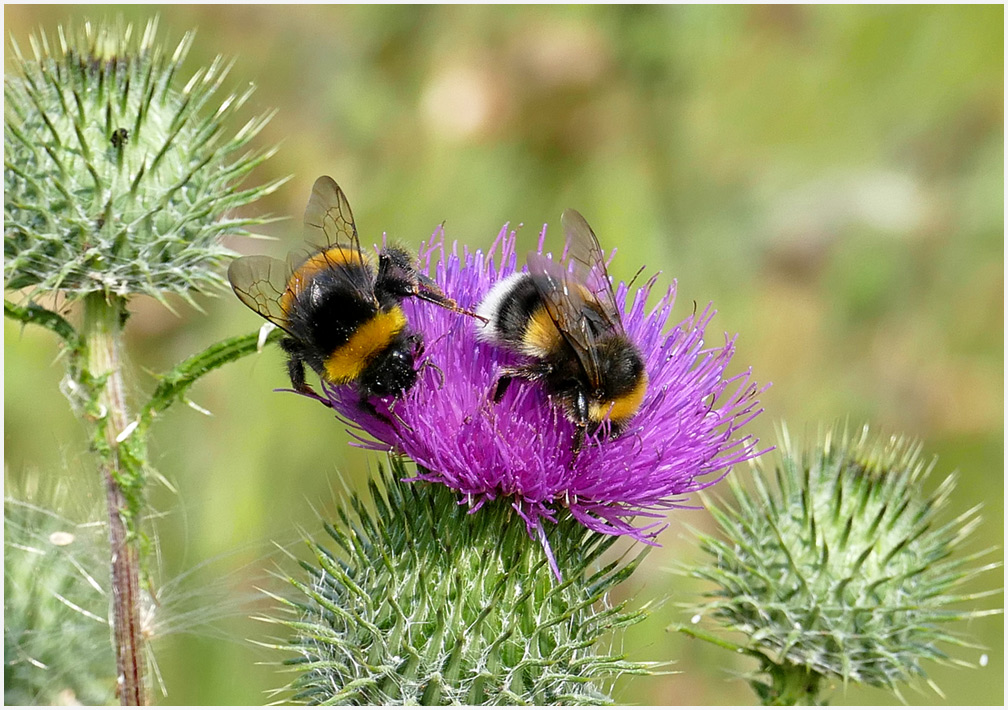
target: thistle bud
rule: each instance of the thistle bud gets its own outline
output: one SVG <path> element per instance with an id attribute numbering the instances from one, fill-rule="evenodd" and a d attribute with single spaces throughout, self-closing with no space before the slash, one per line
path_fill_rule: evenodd
<path id="1" fill-rule="evenodd" d="M 770 681 L 753 680 L 753 686 L 765 702 L 813 702 L 828 678 L 897 690 L 898 685 L 926 676 L 923 662 L 948 659 L 943 646 L 967 643 L 949 628 L 951 622 L 978 616 L 985 612 L 957 607 L 976 598 L 955 592 L 961 584 L 987 568 L 976 564 L 976 556 L 963 555 L 962 543 L 978 525 L 977 507 L 949 520 L 943 514 L 954 486 L 954 477 L 945 478 L 930 495 L 920 485 L 935 465 L 921 457 L 921 445 L 899 437 L 870 437 L 866 426 L 859 434 L 837 429 L 821 437 L 821 443 L 802 453 L 795 450 L 784 430 L 779 464 L 771 475 L 759 462 L 753 468 L 754 491 L 749 492 L 734 477 L 730 486 L 734 500 L 709 505 L 723 536 L 700 535 L 701 548 L 711 557 L 709 564 L 692 570 L 691 575 L 715 583 L 701 615 L 747 637 L 739 649 L 758 657 Z"/>
<path id="2" fill-rule="evenodd" d="M 191 300 L 189 293 L 223 286 L 221 266 L 231 253 L 219 241 L 222 234 L 247 234 L 246 227 L 264 220 L 234 216 L 235 210 L 274 190 L 279 182 L 241 190 L 236 187 L 272 152 L 248 147 L 270 116 L 251 118 L 233 135 L 225 129 L 253 91 L 218 97 L 231 66 L 220 57 L 198 70 L 180 89 L 179 73 L 194 36 L 188 32 L 170 54 L 157 39 L 156 19 L 138 36 L 131 25 L 91 25 L 58 30 L 55 43 L 41 31 L 30 38 L 31 55 L 26 56 L 12 39 L 13 71 L 5 77 L 4 270 L 5 289 L 61 290 L 72 298 L 92 293 L 122 296 L 143 293 L 163 301 L 170 292 Z"/>
<path id="3" fill-rule="evenodd" d="M 330 543 L 308 542 L 314 560 L 301 563 L 308 578 L 292 580 L 303 598 L 285 603 L 292 615 L 284 623 L 296 633 L 289 646 L 299 655 L 288 662 L 301 674 L 291 685 L 294 700 L 317 704 L 508 704 L 596 704 L 610 702 L 601 684 L 621 673 L 644 673 L 648 664 L 627 661 L 600 640 L 640 619 L 644 613 L 608 604 L 607 593 L 630 574 L 638 560 L 600 562 L 600 557 L 618 538 L 585 530 L 571 518 L 554 528 L 550 541 L 566 581 L 558 584 L 537 543 L 528 538 L 523 521 L 508 504 L 499 501 L 470 514 L 450 489 L 440 484 L 401 482 L 407 473 L 401 460 L 393 460 L 392 470 L 371 486 L 371 502 L 356 496 L 340 510 L 340 523 L 326 527 Z"/>

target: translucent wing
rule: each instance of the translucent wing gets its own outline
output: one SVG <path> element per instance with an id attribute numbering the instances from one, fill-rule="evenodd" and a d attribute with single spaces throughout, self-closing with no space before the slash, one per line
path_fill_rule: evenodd
<path id="1" fill-rule="evenodd" d="M 573 274 L 575 279 L 586 287 L 601 307 L 601 312 L 607 323 L 607 330 L 622 334 L 624 330 L 610 279 L 606 270 L 605 258 L 596 236 L 582 215 L 574 209 L 566 209 L 561 218 L 566 238 L 566 265 L 573 265 Z"/>
<path id="2" fill-rule="evenodd" d="M 311 196 L 307 204 L 304 217 L 306 239 L 315 249 L 314 253 L 292 253 L 289 257 L 292 274 L 308 262 L 321 259 L 324 263 L 315 265 L 322 268 L 331 268 L 339 271 L 348 285 L 354 287 L 362 298 L 368 301 L 374 301 L 374 281 L 376 273 L 372 258 L 361 250 L 357 231 L 349 203 L 344 193 L 330 176 L 320 176 L 314 183 Z"/>
<path id="3" fill-rule="evenodd" d="M 602 375 L 597 355 L 597 343 L 604 336 L 624 332 L 597 238 L 581 215 L 573 210 L 566 210 L 562 217 L 567 240 L 564 259 L 558 263 L 541 254 L 530 253 L 527 258 L 527 265 L 534 284 L 542 297 L 549 316 L 577 356 L 589 383 L 594 387 L 601 385 Z"/>
<path id="4" fill-rule="evenodd" d="M 351 209 L 344 193 L 335 181 L 330 176 L 320 176 L 314 183 L 311 196 L 305 210 L 304 221 L 307 235 L 319 240 L 316 246 L 323 248 L 338 246 L 349 246 L 359 250 L 359 240 Z"/>
<path id="5" fill-rule="evenodd" d="M 286 263 L 266 256 L 256 255 L 241 257 L 231 262 L 228 271 L 228 278 L 237 297 L 247 306 L 258 314 L 286 331 L 290 333 L 290 327 L 282 306 L 282 299 L 288 288 L 289 268 Z"/>

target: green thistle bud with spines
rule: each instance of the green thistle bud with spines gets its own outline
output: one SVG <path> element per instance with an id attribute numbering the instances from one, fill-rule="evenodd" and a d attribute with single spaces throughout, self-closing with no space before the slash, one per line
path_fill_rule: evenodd
<path id="1" fill-rule="evenodd" d="M 690 575 L 716 584 L 700 614 L 748 638 L 736 649 L 758 657 L 769 682 L 754 677 L 751 684 L 765 703 L 816 703 L 829 678 L 898 690 L 897 686 L 926 676 L 924 661 L 952 662 L 941 647 L 947 644 L 965 646 L 971 644 L 948 627 L 949 623 L 990 613 L 955 608 L 980 596 L 956 593 L 963 583 L 991 567 L 977 564 L 981 555 L 961 553 L 962 544 L 979 525 L 978 506 L 945 523 L 940 520 L 954 487 L 955 476 L 949 476 L 927 495 L 921 486 L 936 464 L 921 457 L 922 445 L 899 437 L 870 438 L 867 426 L 855 435 L 838 428 L 820 437 L 822 443 L 802 453 L 796 450 L 783 429 L 781 459 L 771 475 L 760 462 L 753 466 L 753 491 L 745 490 L 736 476 L 731 483 L 733 501 L 708 504 L 724 538 L 699 533 L 701 547 L 714 562 L 689 570 Z M 713 640 L 704 633 L 679 627 L 692 635 Z"/>
<path id="2" fill-rule="evenodd" d="M 630 574 L 640 560 L 603 562 L 599 559 L 617 538 L 584 531 L 577 523 L 560 524 L 549 539 L 565 579 L 558 583 L 540 546 L 529 538 L 524 522 L 504 503 L 489 505 L 470 515 L 451 490 L 438 484 L 400 482 L 408 474 L 402 461 L 393 458 L 390 472 L 380 476 L 381 488 L 372 481 L 369 505 L 358 495 L 350 499 L 351 514 L 341 508 L 339 526 L 325 526 L 335 550 L 309 541 L 314 563 L 301 562 L 309 580 L 291 580 L 304 599 L 283 602 L 295 618 L 283 622 L 297 634 L 289 643 L 300 655 L 288 662 L 301 674 L 290 686 L 295 701 L 330 704 L 598 704 L 611 702 L 599 683 L 625 673 L 645 673 L 650 665 L 628 661 L 601 643 L 646 614 L 607 604 L 607 593 Z"/>
<path id="3" fill-rule="evenodd" d="M 196 72 L 181 89 L 176 84 L 181 67 L 194 35 L 187 33 L 170 55 L 157 40 L 157 20 L 152 20 L 138 39 L 130 26 L 84 24 L 78 29 L 59 29 L 56 47 L 42 31 L 30 38 L 32 57 L 27 59 L 12 38 L 15 75 L 5 77 L 5 256 L 4 279 L 8 289 L 60 290 L 74 298 L 94 292 L 120 296 L 143 293 L 164 301 L 171 292 L 191 301 L 190 293 L 223 287 L 222 265 L 233 254 L 219 243 L 224 234 L 247 234 L 249 227 L 267 220 L 234 216 L 237 209 L 275 190 L 281 181 L 239 190 L 246 175 L 274 151 L 250 149 L 250 144 L 272 115 L 251 118 L 232 136 L 224 129 L 251 96 L 252 89 L 217 99 L 231 65 L 219 58 Z"/>

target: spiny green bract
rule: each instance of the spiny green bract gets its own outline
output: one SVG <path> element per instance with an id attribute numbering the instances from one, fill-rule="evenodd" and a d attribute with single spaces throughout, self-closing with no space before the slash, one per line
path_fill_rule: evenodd
<path id="1" fill-rule="evenodd" d="M 246 228 L 263 219 L 234 217 L 230 212 L 274 190 L 278 183 L 238 189 L 250 171 L 272 152 L 250 149 L 248 145 L 269 119 L 268 115 L 251 119 L 232 136 L 224 128 L 251 95 L 252 89 L 213 101 L 230 68 L 221 58 L 198 70 L 181 89 L 177 77 L 194 35 L 187 33 L 171 55 L 156 41 L 156 19 L 136 38 L 131 25 L 113 24 L 58 30 L 58 48 L 42 32 L 29 38 L 34 58 L 26 58 L 12 39 L 11 46 L 16 74 L 5 76 L 4 275 L 5 288 L 61 289 L 72 297 L 94 292 L 121 295 L 144 293 L 163 301 L 166 294 L 212 289 L 224 284 L 220 266 L 232 253 L 219 243 L 221 235 L 247 233 Z"/>
<path id="2" fill-rule="evenodd" d="M 4 518 L 4 705 L 100 705 L 114 702 L 115 666 L 108 623 L 109 599 L 102 587 L 107 584 L 108 539 L 106 525 L 80 524 L 38 504 L 25 502 L 25 496 L 13 496 L 5 489 Z M 50 484 L 44 495 L 30 495 L 31 499 L 47 498 L 47 502 L 61 508 L 73 497 L 63 484 Z"/>
<path id="3" fill-rule="evenodd" d="M 951 606 L 973 598 L 952 593 L 963 581 L 986 569 L 975 564 L 978 555 L 964 556 L 957 549 L 978 524 L 977 507 L 942 525 L 939 518 L 954 486 L 954 477 L 948 477 L 928 496 L 920 486 L 935 464 L 921 461 L 920 445 L 895 437 L 870 440 L 866 426 L 858 436 L 836 430 L 825 435 L 824 443 L 802 454 L 795 451 L 784 430 L 782 456 L 775 473 L 779 491 L 771 492 L 766 473 L 758 463 L 754 468 L 755 492 L 749 493 L 733 480 L 734 507 L 727 504 L 709 506 L 726 539 L 701 535 L 701 546 L 717 563 L 694 570 L 693 574 L 719 586 L 705 610 L 724 625 L 747 636 L 746 648 L 764 653 L 771 664 L 887 688 L 925 674 L 922 661 L 947 659 L 939 644 L 945 642 L 966 645 L 946 624 L 982 613 L 956 610 Z M 759 692 L 770 692 L 770 687 L 755 683 Z"/>
<path id="4" fill-rule="evenodd" d="M 301 563 L 310 578 L 305 582 L 291 580 L 307 599 L 286 602 L 297 619 L 284 622 L 297 632 L 290 643 L 301 655 L 290 662 L 302 675 L 290 685 L 295 701 L 330 704 L 595 704 L 611 702 L 598 685 L 622 673 L 644 673 L 647 664 L 629 662 L 602 643 L 612 643 L 611 633 L 638 620 L 645 614 L 607 605 L 606 593 L 628 576 L 638 561 L 601 563 L 598 559 L 616 538 L 587 532 L 577 524 L 558 526 L 549 538 L 565 581 L 555 580 L 541 546 L 529 538 L 522 520 L 504 503 L 489 505 L 470 515 L 451 490 L 438 484 L 399 482 L 407 473 L 402 463 L 394 459 L 391 473 L 382 475 L 382 488 L 371 482 L 372 507 L 355 495 L 350 502 L 354 514 L 340 513 L 340 525 L 325 527 L 337 547 L 333 551 L 309 541 L 315 564 Z"/>

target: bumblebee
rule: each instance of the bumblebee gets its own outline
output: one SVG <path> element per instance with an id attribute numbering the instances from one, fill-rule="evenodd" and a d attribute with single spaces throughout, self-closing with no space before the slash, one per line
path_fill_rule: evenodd
<path id="1" fill-rule="evenodd" d="M 331 177 L 323 176 L 316 179 L 303 221 L 310 240 L 321 240 L 321 245 L 306 253 L 291 254 L 286 262 L 260 255 L 237 258 L 229 266 L 228 277 L 235 294 L 246 306 L 287 332 L 280 344 L 288 356 L 288 373 L 294 389 L 304 393 L 314 393 L 304 377 L 306 364 L 326 383 L 333 385 L 355 384 L 363 403 L 370 397 L 394 396 L 410 389 L 418 378 L 415 363 L 424 348 L 421 334 L 411 329 L 400 303 L 413 296 L 461 313 L 467 313 L 415 268 L 411 254 L 400 248 L 388 247 L 373 255 L 362 250 L 347 197 Z"/>
<path id="2" fill-rule="evenodd" d="M 529 358 L 526 363 L 504 368 L 494 388 L 493 399 L 499 403 L 513 377 L 539 384 L 559 405 L 565 415 L 577 428 L 573 448 L 576 453 L 587 434 L 595 435 L 607 421 L 610 435 L 616 435 L 639 410 L 646 391 L 648 379 L 640 352 L 625 333 L 597 238 L 581 214 L 569 208 L 561 215 L 567 246 L 559 263 L 542 254 L 530 253 L 527 258 L 527 272 L 516 273 L 494 285 L 476 310 L 486 321 L 476 329 L 478 338 Z"/>

